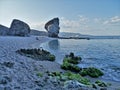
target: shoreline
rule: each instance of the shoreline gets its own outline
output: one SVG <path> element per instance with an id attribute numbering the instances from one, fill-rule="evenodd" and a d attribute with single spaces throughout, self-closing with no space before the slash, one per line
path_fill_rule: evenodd
<path id="1" fill-rule="evenodd" d="M 23 48 L 35 48 L 36 46 L 31 45 L 34 43 L 39 43 L 39 44 L 49 40 L 51 40 L 47 38 L 49 37 L 39 37 L 39 40 L 36 40 L 36 37 L 32 36 L 33 37 L 15 37 L 11 36 L 3 37 L 4 36 L 0 37 L 0 88 L 1 90 L 6 88 L 10 88 L 10 90 L 36 90 L 38 88 L 42 88 L 48 90 L 49 90 L 50 87 L 54 88 L 58 88 L 58 85 L 57 87 L 53 87 L 54 84 L 51 85 L 50 82 L 46 82 L 46 84 L 43 79 L 47 77 L 45 76 L 42 78 L 41 78 L 35 75 L 39 72 L 44 73 L 47 71 L 53 72 L 54 71 L 64 71 L 60 69 L 60 65 L 55 62 L 45 61 L 37 61 L 28 57 L 22 56 L 16 53 L 15 51 L 20 49 Z M 45 87 L 37 85 L 35 82 L 35 81 L 43 83 L 45 83 Z M 6 82 L 5 84 L 3 81 L 3 79 Z M 8 78 L 5 78 L 6 77 Z"/>
<path id="2" fill-rule="evenodd" d="M 36 61 L 30 58 L 23 56 L 20 55 L 15 53 L 16 50 L 23 48 L 38 48 L 40 44 L 54 40 L 54 38 L 44 37 L 33 36 L 29 37 L 14 37 L 10 36 L 2 37 L 0 35 L 0 43 L 1 41 L 0 48 L 0 68 L 3 68 L 1 69 L 0 70 L 1 76 L 7 75 L 7 76 L 11 77 L 12 81 L 9 83 L 8 81 L 7 85 L 3 86 L 4 85 L 0 85 L 0 87 L 5 87 L 9 86 L 14 90 L 15 87 L 14 86 L 20 87 L 22 89 L 27 89 L 31 90 L 31 87 L 33 90 L 38 87 L 38 86 L 32 81 L 40 79 L 35 75 L 37 73 L 35 72 L 40 72 L 45 73 L 47 71 L 53 72 L 58 71 L 63 72 L 65 71 L 60 68 L 60 64 L 56 63 L 58 62 L 42 61 Z M 120 84 L 118 82 L 110 81 L 115 84 L 106 88 L 108 88 L 108 90 L 112 90 L 116 88 L 120 88 L 119 86 L 115 86 Z M 5 62 L 10 62 L 14 63 L 14 66 L 11 68 L 6 67 L 1 65 Z M 50 85 L 46 85 L 45 89 L 46 88 L 49 88 L 45 90 L 49 90 L 51 83 Z M 91 78 L 87 77 L 91 80 L 93 80 L 93 78 Z M 27 83 L 22 83 L 22 82 L 26 82 Z M 57 88 L 55 87 L 51 86 L 54 88 Z M 109 80 L 104 80 L 107 81 Z"/>
<path id="3" fill-rule="evenodd" d="M 96 78 L 86 77 L 92 81 L 99 80 L 101 80 L 105 82 L 113 84 L 111 86 L 107 87 L 108 90 L 112 90 L 116 89 L 117 90 L 119 87 L 120 89 L 120 83 L 119 85 L 120 81 L 116 81 L 107 79 L 104 79 L 100 77 L 101 78 Z M 62 39 L 60 38 L 53 38 L 56 39 Z M 68 39 L 74 39 L 72 38 L 67 38 Z M 63 38 L 63 39 L 67 39 L 65 38 Z M 88 38 L 83 38 L 86 39 Z M 48 40 L 47 42 L 49 42 Z M 46 43 L 46 42 L 45 41 L 45 43 Z M 60 64 L 60 63 L 59 62 L 59 64 Z"/>

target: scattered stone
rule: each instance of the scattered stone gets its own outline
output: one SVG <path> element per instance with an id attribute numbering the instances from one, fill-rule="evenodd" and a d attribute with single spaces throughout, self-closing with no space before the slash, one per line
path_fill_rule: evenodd
<path id="1" fill-rule="evenodd" d="M 4 90 L 12 90 L 11 87 L 7 86 L 9 87 L 5 87 Z"/>
<path id="2" fill-rule="evenodd" d="M 43 87 L 45 85 L 44 82 L 39 81 L 35 81 L 36 85 L 41 86 L 39 87 Z"/>
<path id="3" fill-rule="evenodd" d="M 9 30 L 9 35 L 14 36 L 29 36 L 30 30 L 30 29 L 29 25 L 22 21 L 15 19 L 14 19 L 11 24 L 11 26 Z"/>
<path id="4" fill-rule="evenodd" d="M 12 81 L 12 78 L 8 76 L 1 76 L 0 79 L 0 84 L 7 84 L 7 83 Z"/>
<path id="5" fill-rule="evenodd" d="M 0 84 L 7 84 L 8 81 L 4 78 L 0 77 Z"/>
<path id="6" fill-rule="evenodd" d="M 4 62 L 3 65 L 5 65 L 7 67 L 11 68 L 15 65 L 14 64 L 13 62 Z"/>
<path id="7" fill-rule="evenodd" d="M 53 18 L 53 19 L 49 21 L 45 24 L 45 28 L 48 32 L 48 36 L 51 37 L 58 37 L 60 27 L 59 26 L 59 18 Z"/>

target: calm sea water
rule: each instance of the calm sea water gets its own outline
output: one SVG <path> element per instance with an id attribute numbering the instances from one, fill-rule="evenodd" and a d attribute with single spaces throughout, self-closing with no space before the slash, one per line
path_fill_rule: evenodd
<path id="1" fill-rule="evenodd" d="M 58 39 L 48 42 L 44 43 L 39 47 L 42 47 L 47 50 L 48 50 L 56 56 L 56 62 L 60 63 L 61 65 L 64 56 L 67 54 L 71 53 L 69 52 L 73 52 L 76 54 L 74 55 L 81 56 L 82 58 L 82 62 L 78 65 L 81 67 L 96 67 L 101 69 L 105 74 L 102 78 L 107 79 L 113 80 L 115 81 L 119 81 L 120 83 L 120 39 L 98 39 L 84 40 L 80 40 L 64 39 Z"/>

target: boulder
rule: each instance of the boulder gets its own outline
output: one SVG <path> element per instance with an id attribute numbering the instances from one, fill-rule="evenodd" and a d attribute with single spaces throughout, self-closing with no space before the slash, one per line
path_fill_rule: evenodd
<path id="1" fill-rule="evenodd" d="M 5 26 L 1 25 L 0 26 L 0 36 L 6 36 L 8 34 L 9 28 Z"/>
<path id="2" fill-rule="evenodd" d="M 59 23 L 59 18 L 53 18 L 53 19 L 49 21 L 45 24 L 45 28 L 48 32 L 48 36 L 51 37 L 58 37 L 59 31 L 60 30 Z"/>
<path id="3" fill-rule="evenodd" d="M 30 29 L 29 25 L 22 21 L 15 19 L 14 19 L 11 24 L 11 26 L 9 30 L 9 35 L 14 36 L 29 36 L 30 30 Z"/>

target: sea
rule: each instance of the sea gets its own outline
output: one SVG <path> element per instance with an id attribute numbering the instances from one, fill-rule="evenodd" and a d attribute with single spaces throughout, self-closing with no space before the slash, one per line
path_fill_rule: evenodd
<path id="1" fill-rule="evenodd" d="M 48 42 L 46 42 L 40 45 L 42 48 L 49 51 L 56 56 L 56 62 L 60 64 L 62 64 L 63 58 L 71 52 L 72 52 L 77 56 L 78 56 L 82 57 L 82 61 L 77 65 L 82 68 L 91 67 L 95 67 L 101 69 L 104 73 L 104 75 L 102 77 L 103 79 L 116 81 L 119 82 L 120 82 L 120 39 L 89 39 L 91 40 L 83 39 L 55 39 Z"/>

